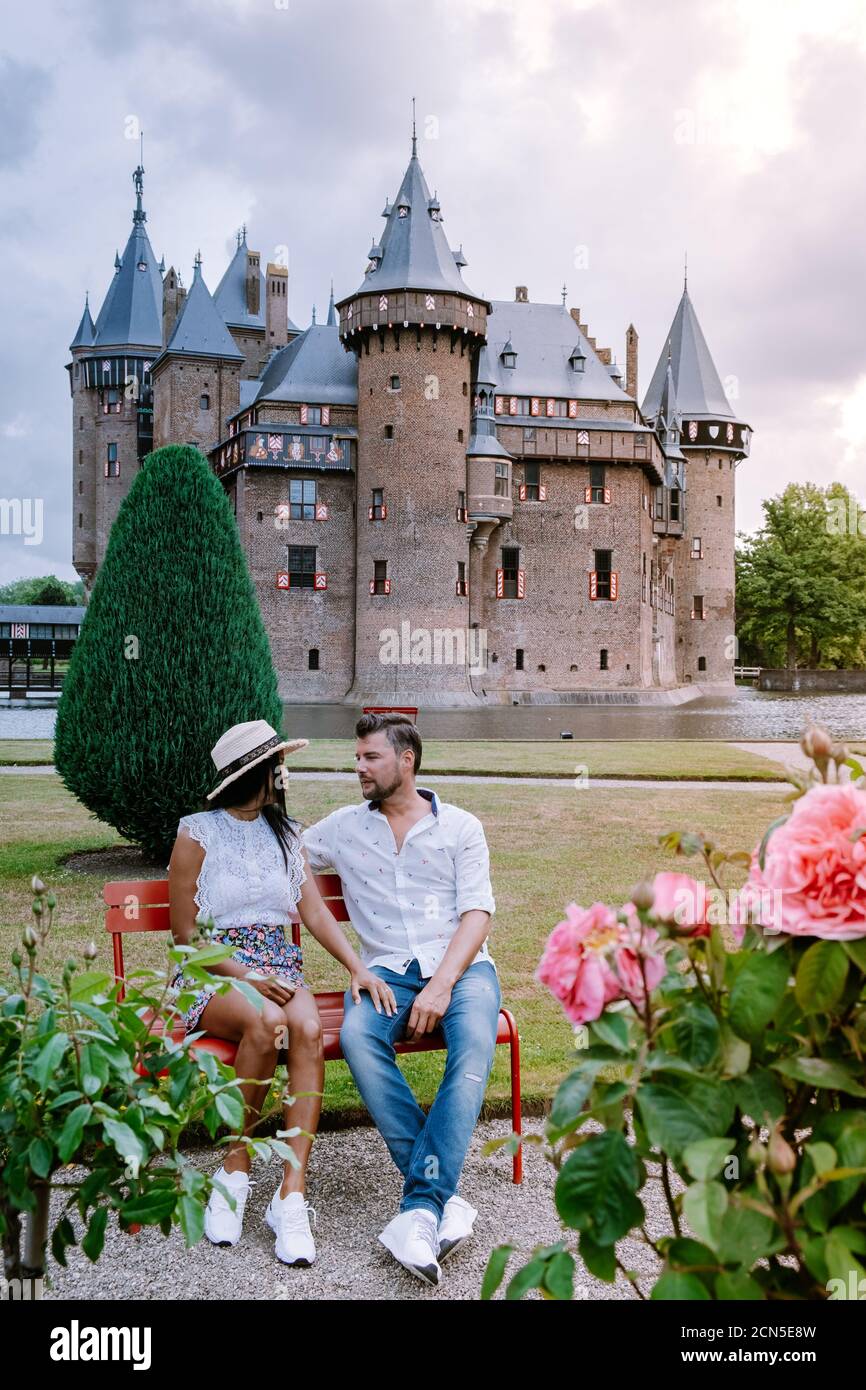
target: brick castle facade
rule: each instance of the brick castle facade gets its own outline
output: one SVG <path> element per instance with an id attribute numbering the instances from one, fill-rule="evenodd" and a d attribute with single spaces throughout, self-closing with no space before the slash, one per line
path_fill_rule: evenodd
<path id="1" fill-rule="evenodd" d="M 651 691 L 729 687 L 733 681 L 735 472 L 749 449 L 750 427 L 734 415 L 685 288 L 642 405 L 638 403 L 638 334 L 632 325 L 626 332 L 624 372 L 591 335 L 577 308 L 533 303 L 521 285 L 512 301 L 489 301 L 473 293 L 462 278 L 467 259 L 446 240 L 441 207 L 424 179 L 413 138 L 412 156 L 358 289 L 329 306 L 327 320 L 300 331 L 289 318 L 287 270 L 248 248 L 245 233 L 213 296 L 197 262 L 188 292 L 174 269 L 156 263 L 146 228 L 142 169 L 135 170 L 136 204 L 129 240 L 95 323 L 87 304 L 72 345 L 74 566 L 89 588 L 104 554 L 113 519 L 149 449 L 173 442 L 194 443 L 208 456 L 232 503 L 286 700 L 426 705 L 571 699 L 606 691 L 646 699 Z"/>

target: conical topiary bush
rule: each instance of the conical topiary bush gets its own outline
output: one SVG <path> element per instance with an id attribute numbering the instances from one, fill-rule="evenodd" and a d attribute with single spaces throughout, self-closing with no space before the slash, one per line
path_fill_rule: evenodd
<path id="1" fill-rule="evenodd" d="M 93 814 L 153 855 L 165 855 L 173 842 L 179 816 L 196 809 L 216 780 L 209 749 L 232 724 L 260 717 L 281 729 L 282 709 L 268 641 L 228 497 L 203 456 L 193 447 L 170 445 L 149 455 L 118 513 L 72 656 L 58 711 L 54 760 L 64 784 Z"/>

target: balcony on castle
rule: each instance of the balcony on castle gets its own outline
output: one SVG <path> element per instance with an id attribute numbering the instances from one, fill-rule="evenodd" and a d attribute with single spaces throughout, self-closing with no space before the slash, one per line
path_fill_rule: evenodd
<path id="1" fill-rule="evenodd" d="M 685 492 L 679 488 L 656 487 L 653 505 L 653 530 L 655 535 L 662 537 L 683 537 L 685 524 Z"/>
<path id="2" fill-rule="evenodd" d="M 342 427 L 333 431 L 314 426 L 293 424 L 286 426 L 266 423 L 240 430 L 214 447 L 208 456 L 217 476 L 226 476 L 239 468 L 254 467 L 313 470 L 325 472 L 354 472 L 358 431 L 353 427 Z"/>
<path id="3" fill-rule="evenodd" d="M 468 517 L 469 521 L 492 520 L 498 522 L 511 520 L 513 515 L 511 480 L 511 461 L 503 450 L 502 456 L 490 455 L 470 455 L 467 460 L 468 488 Z"/>

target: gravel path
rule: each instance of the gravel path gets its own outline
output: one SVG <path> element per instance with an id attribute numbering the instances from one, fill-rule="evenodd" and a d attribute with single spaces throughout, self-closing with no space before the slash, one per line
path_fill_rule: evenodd
<path id="1" fill-rule="evenodd" d="M 320 1134 L 313 1148 L 308 1196 L 318 1215 L 316 1264 L 309 1269 L 290 1269 L 275 1261 L 272 1234 L 263 1222 L 264 1211 L 280 1177 L 280 1165 L 256 1166 L 240 1244 L 230 1250 L 211 1246 L 206 1238 L 188 1251 L 177 1229 L 166 1239 L 152 1227 L 130 1237 L 110 1222 L 103 1255 L 94 1266 L 75 1248 L 69 1251 L 66 1271 L 51 1264 L 51 1288 L 45 1294 L 50 1299 L 145 1300 L 230 1298 L 237 1300 L 352 1300 L 477 1299 L 488 1257 L 495 1244 L 509 1242 L 517 1248 L 509 1267 L 513 1273 L 535 1246 L 555 1242 L 561 1234 L 552 1199 L 554 1171 L 535 1145 L 525 1145 L 523 1185 L 511 1183 L 511 1158 L 500 1150 L 485 1159 L 482 1144 L 507 1132 L 501 1120 L 478 1125 L 461 1182 L 461 1194 L 479 1210 L 474 1238 L 443 1265 L 443 1280 L 437 1290 L 428 1287 L 401 1268 L 375 1239 L 397 1208 L 401 1183 L 379 1135 L 369 1127 Z M 600 1283 L 579 1266 L 574 1288 L 579 1299 L 630 1300 L 637 1295 L 620 1273 L 614 1286 Z M 647 1277 L 640 1281 L 647 1292 L 658 1262 L 642 1242 L 624 1240 L 617 1249 L 623 1264 Z M 655 1238 L 668 1229 L 660 1183 L 652 1178 L 644 1194 L 648 1232 Z M 198 1165 L 214 1171 L 220 1159 L 216 1151 L 201 1150 L 190 1156 Z M 541 1121 L 529 1121 L 526 1131 L 540 1133 Z"/>

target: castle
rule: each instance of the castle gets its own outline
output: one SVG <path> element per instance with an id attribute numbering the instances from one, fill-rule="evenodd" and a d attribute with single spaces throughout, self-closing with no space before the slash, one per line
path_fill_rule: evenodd
<path id="1" fill-rule="evenodd" d="M 685 286 L 642 405 L 638 404 L 638 334 L 631 324 L 626 331 L 624 372 L 597 343 L 575 307 L 532 302 L 522 285 L 512 301 L 487 301 L 464 282 L 465 256 L 446 240 L 442 207 L 424 179 L 413 133 L 411 159 L 356 290 L 329 305 L 327 320 L 300 331 L 288 317 L 288 270 L 262 260 L 239 233 L 236 252 L 212 295 L 197 259 L 190 288 L 155 258 L 146 227 L 141 166 L 133 174 L 136 196 L 132 230 L 95 323 L 87 304 L 71 346 L 69 371 L 73 410 L 73 562 L 88 588 L 105 553 L 111 523 L 148 451 L 171 442 L 193 443 L 207 455 L 230 498 L 269 636 L 283 698 L 295 701 L 455 704 L 570 700 L 612 691 L 626 699 L 733 685 L 735 470 L 749 449 L 750 427 L 732 411 Z"/>

